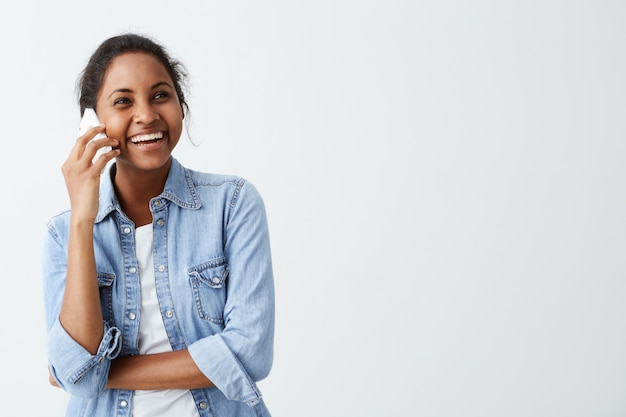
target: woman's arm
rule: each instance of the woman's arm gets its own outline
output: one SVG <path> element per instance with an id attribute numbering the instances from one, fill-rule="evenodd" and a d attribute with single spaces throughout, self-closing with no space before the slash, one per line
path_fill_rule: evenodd
<path id="1" fill-rule="evenodd" d="M 230 400 L 243 401 L 253 406 L 262 397 L 254 382 L 266 377 L 271 369 L 273 356 L 274 318 L 274 289 L 268 227 L 263 201 L 259 193 L 251 183 L 240 180 L 231 200 L 230 210 L 226 218 L 224 253 L 229 266 L 228 282 L 226 286 L 226 300 L 223 312 L 224 328 L 220 333 L 197 340 L 188 346 L 189 353 L 203 374 L 207 375 L 219 390 Z"/>
<path id="2" fill-rule="evenodd" d="M 76 220 L 72 217 L 70 229 L 67 276 L 63 300 L 59 317 L 62 326 L 73 339 L 93 355 L 96 353 L 104 332 L 94 254 L 93 239 L 93 222 Z"/>
<path id="3" fill-rule="evenodd" d="M 93 227 L 98 208 L 98 198 L 100 174 L 106 163 L 120 152 L 116 150 L 106 153 L 93 163 L 91 163 L 97 149 L 103 146 L 117 146 L 117 140 L 108 138 L 89 143 L 95 134 L 103 132 L 105 127 L 101 126 L 90 130 L 78 139 L 62 169 L 71 203 L 71 215 L 65 290 L 59 316 L 60 323 L 71 337 L 93 355 L 96 353 L 104 333 L 104 327 L 101 309 L 93 242 Z"/>
<path id="4" fill-rule="evenodd" d="M 107 387 L 109 389 L 148 390 L 173 389 L 188 389 L 209 388 L 215 386 L 200 370 L 193 361 L 187 350 L 175 351 L 155 354 L 123 357 L 113 360 L 111 365 Z"/>

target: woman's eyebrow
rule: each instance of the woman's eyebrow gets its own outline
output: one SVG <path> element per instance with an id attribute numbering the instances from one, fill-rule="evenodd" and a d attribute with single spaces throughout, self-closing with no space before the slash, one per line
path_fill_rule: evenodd
<path id="1" fill-rule="evenodd" d="M 132 93 L 132 90 L 128 88 L 120 88 L 115 90 L 107 97 L 110 98 L 113 94 L 118 93 Z"/>
<path id="2" fill-rule="evenodd" d="M 161 81 L 159 82 L 158 82 L 151 87 L 151 89 L 154 89 L 159 87 L 163 85 L 165 85 L 173 89 L 172 85 L 165 81 Z"/>

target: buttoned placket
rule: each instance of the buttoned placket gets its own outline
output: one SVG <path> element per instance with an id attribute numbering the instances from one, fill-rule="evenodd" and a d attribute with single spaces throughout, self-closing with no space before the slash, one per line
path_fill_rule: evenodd
<path id="1" fill-rule="evenodd" d="M 126 300 L 124 316 L 122 319 L 123 325 L 123 339 L 122 348 L 125 355 L 134 355 L 138 354 L 138 337 L 140 313 L 140 289 L 138 264 L 135 253 L 134 225 L 124 215 L 118 215 L 118 220 L 120 235 L 120 239 L 124 265 L 124 273 L 123 277 L 125 286 L 133 289 L 130 291 L 126 291 Z M 117 411 L 116 415 L 122 417 L 130 417 L 132 410 L 131 404 L 132 398 L 132 391 L 124 390 L 118 390 L 116 402 L 117 406 Z"/>
<path id="2" fill-rule="evenodd" d="M 123 322 L 123 350 L 125 355 L 136 355 L 139 353 L 138 346 L 139 325 L 141 308 L 141 293 L 139 275 L 139 268 L 135 250 L 134 224 L 124 216 L 119 215 L 120 227 L 120 238 L 121 242 L 124 266 L 124 286 L 130 290 L 126 291 L 125 308 Z"/>
<path id="3" fill-rule="evenodd" d="M 157 197 L 151 201 L 151 210 L 153 215 L 154 251 L 155 277 L 156 291 L 166 331 L 171 345 L 174 350 L 184 349 L 186 345 L 176 318 L 169 282 L 169 273 L 167 261 L 167 240 L 168 234 L 167 225 L 168 201 L 161 197 Z"/>

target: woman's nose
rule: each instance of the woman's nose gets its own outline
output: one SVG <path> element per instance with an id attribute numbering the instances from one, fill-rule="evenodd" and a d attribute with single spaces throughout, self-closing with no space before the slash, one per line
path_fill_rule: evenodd
<path id="1" fill-rule="evenodd" d="M 135 110 L 133 116 L 133 120 L 137 123 L 146 124 L 150 124 L 155 121 L 159 119 L 159 115 L 152 105 L 148 103 L 135 103 Z"/>

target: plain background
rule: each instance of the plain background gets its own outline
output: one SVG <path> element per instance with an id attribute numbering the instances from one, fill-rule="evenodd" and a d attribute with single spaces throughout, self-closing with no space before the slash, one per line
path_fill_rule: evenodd
<path id="1" fill-rule="evenodd" d="M 47 384 L 39 247 L 48 217 L 69 206 L 60 169 L 76 137 L 79 120 L 73 86 L 90 53 L 107 37 L 129 30 L 155 37 L 186 65 L 191 77 L 189 137 L 184 135 L 175 157 L 192 169 L 243 176 L 256 185 L 267 203 L 278 297 L 274 369 L 259 385 L 274 417 L 345 416 L 587 416 L 626 416 L 626 199 L 623 186 L 626 169 L 626 35 L 626 3 L 619 1 L 446 1 L 221 1 L 110 1 L 101 3 L 28 1 L 2 3 L 0 13 L 2 148 L 0 155 L 2 236 L 0 391 L 1 401 L 22 415 L 63 416 L 67 395 Z"/>

